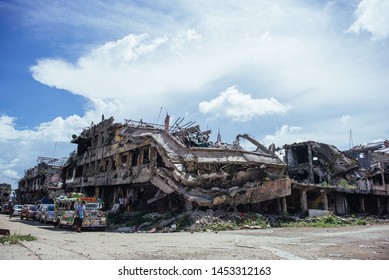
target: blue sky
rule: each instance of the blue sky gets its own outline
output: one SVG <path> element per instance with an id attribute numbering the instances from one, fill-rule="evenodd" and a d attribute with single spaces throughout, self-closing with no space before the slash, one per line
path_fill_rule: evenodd
<path id="1" fill-rule="evenodd" d="M 69 143 L 72 134 L 78 134 L 86 127 L 101 120 L 101 115 L 112 116 L 119 122 L 129 119 L 161 123 L 167 111 L 175 119 L 184 117 L 186 121 L 196 121 L 203 129 L 212 128 L 211 140 L 215 140 L 219 128 L 224 142 L 232 142 L 237 134 L 248 133 L 268 145 L 274 143 L 278 146 L 300 141 L 312 140 L 332 144 L 341 149 L 349 148 L 349 133 L 351 128 L 354 145 L 388 138 L 389 40 L 389 0 L 373 0 L 311 1 L 306 0 L 210 1 L 121 1 L 61 1 L 39 0 L 33 1 L 1 0 L 0 8 L 0 183 L 11 183 L 15 187 L 24 170 L 34 166 L 38 156 L 57 157 L 67 156 L 76 147 Z"/>

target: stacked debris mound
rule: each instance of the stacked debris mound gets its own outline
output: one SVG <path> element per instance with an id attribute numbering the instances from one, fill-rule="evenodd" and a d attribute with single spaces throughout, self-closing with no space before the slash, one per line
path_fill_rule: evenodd
<path id="1" fill-rule="evenodd" d="M 283 215 L 262 215 L 258 213 L 248 212 L 213 210 L 208 209 L 207 211 L 195 210 L 177 214 L 169 212 L 133 213 L 130 215 L 122 215 L 116 216 L 115 224 L 111 218 L 110 228 L 116 231 L 124 233 L 146 232 L 150 233 L 159 232 L 166 232 L 164 233 L 185 231 L 190 232 L 216 232 L 228 230 L 251 229 L 264 229 L 280 227 L 329 227 L 363 225 L 376 223 L 389 222 L 388 216 L 371 217 L 369 216 L 357 216 L 353 215 L 340 217 L 332 214 L 319 217 L 302 217 Z"/>
<path id="2" fill-rule="evenodd" d="M 227 230 L 248 229 L 262 229 L 270 227 L 270 223 L 268 218 L 258 213 L 243 213 L 235 211 L 230 212 L 219 210 L 213 210 L 209 209 L 205 211 L 198 210 L 190 211 L 178 214 L 174 214 L 169 212 L 161 213 L 156 212 L 148 213 L 135 213 L 131 215 L 127 215 L 127 219 L 120 218 L 120 220 L 116 223 L 111 223 L 111 227 L 120 232 L 171 232 L 182 231 L 199 232 L 208 231 L 215 232 Z"/>

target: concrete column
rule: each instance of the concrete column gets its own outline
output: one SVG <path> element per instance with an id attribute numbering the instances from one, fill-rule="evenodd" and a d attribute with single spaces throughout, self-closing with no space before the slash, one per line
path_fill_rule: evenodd
<path id="1" fill-rule="evenodd" d="M 99 187 L 95 187 L 95 195 L 94 193 L 95 197 L 99 197 Z"/>
<path id="2" fill-rule="evenodd" d="M 381 214 L 382 213 L 381 206 L 381 200 L 379 196 L 376 197 L 377 202 L 377 206 L 378 214 Z"/>
<path id="3" fill-rule="evenodd" d="M 387 213 L 389 213 L 389 197 L 387 197 Z"/>
<path id="4" fill-rule="evenodd" d="M 300 194 L 300 200 L 301 208 L 302 212 L 304 212 L 308 210 L 307 201 L 307 197 L 306 190 L 302 190 Z"/>
<path id="5" fill-rule="evenodd" d="M 335 193 L 335 204 L 336 214 L 340 215 L 344 215 L 346 214 L 345 203 L 345 199 L 342 193 Z"/>
<path id="6" fill-rule="evenodd" d="M 288 212 L 287 207 L 286 197 L 282 197 L 282 201 L 283 207 L 282 205 L 283 213 L 287 213 Z M 388 200 L 388 207 L 389 205 L 389 198 Z"/>
<path id="7" fill-rule="evenodd" d="M 366 212 L 365 207 L 365 201 L 363 195 L 361 195 L 360 198 L 360 209 L 362 213 L 365 213 Z"/>
<path id="8" fill-rule="evenodd" d="M 276 211 L 278 215 L 282 213 L 282 207 L 281 203 L 280 198 L 277 198 L 277 207 Z"/>
<path id="9" fill-rule="evenodd" d="M 328 210 L 329 208 L 328 203 L 328 199 L 327 195 L 325 191 L 321 191 L 321 198 L 323 205 L 323 210 Z"/>
<path id="10" fill-rule="evenodd" d="M 114 187 L 114 191 L 113 202 L 111 203 L 116 204 L 118 203 L 119 193 L 119 187 L 117 186 Z"/>

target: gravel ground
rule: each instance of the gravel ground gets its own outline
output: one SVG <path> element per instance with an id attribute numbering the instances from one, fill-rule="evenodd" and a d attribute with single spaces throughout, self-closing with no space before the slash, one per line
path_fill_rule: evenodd
<path id="1" fill-rule="evenodd" d="M 34 235 L 37 241 L 27 241 L 15 245 L 9 244 L 0 246 L 0 260 L 143 260 L 261 260 L 322 260 L 326 259 L 339 260 L 360 259 L 389 260 L 389 223 L 385 222 L 361 226 L 351 226 L 327 228 L 279 228 L 212 232 L 126 233 L 110 231 L 100 232 L 91 230 L 77 233 L 65 228 L 57 229 L 50 225 L 42 224 L 35 221 L 27 221 L 16 218 L 10 219 L 5 215 L 0 215 L 0 229 L 10 229 L 11 234 Z"/>

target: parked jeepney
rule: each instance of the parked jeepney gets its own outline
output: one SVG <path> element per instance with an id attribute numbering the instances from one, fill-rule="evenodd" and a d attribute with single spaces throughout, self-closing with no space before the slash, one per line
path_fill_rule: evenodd
<path id="1" fill-rule="evenodd" d="M 82 226 L 84 228 L 93 228 L 103 230 L 105 230 L 107 223 L 106 214 L 102 210 L 103 204 L 100 198 L 90 197 L 85 197 L 81 194 L 72 194 L 68 196 L 61 196 L 54 199 L 54 203 L 55 219 L 53 223 L 55 227 L 61 227 L 63 226 L 74 227 L 76 214 L 76 210 L 79 204 L 83 201 L 85 201 L 85 215 Z"/>

